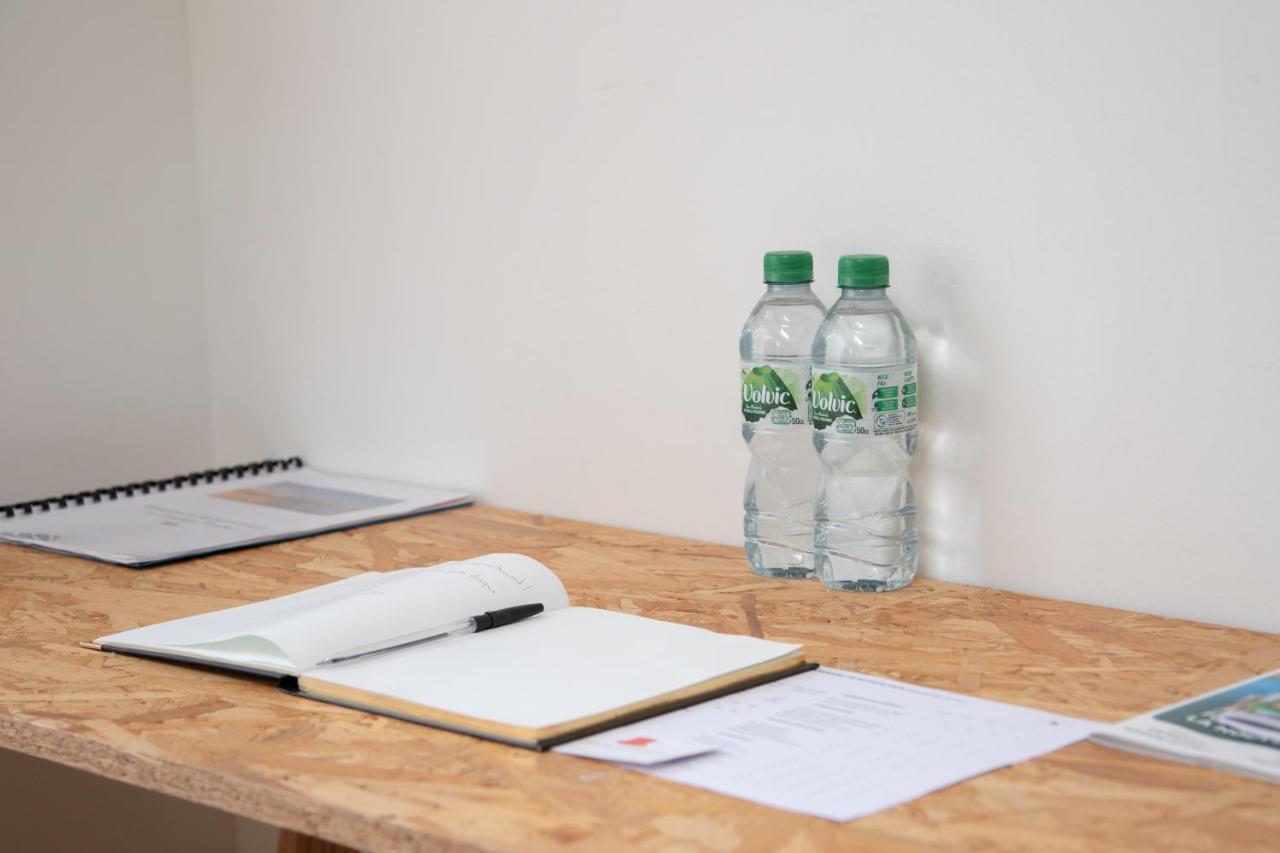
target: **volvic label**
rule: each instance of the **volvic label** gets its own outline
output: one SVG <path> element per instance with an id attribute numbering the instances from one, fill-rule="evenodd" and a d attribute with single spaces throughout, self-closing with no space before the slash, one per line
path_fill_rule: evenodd
<path id="1" fill-rule="evenodd" d="M 741 402 L 743 418 L 748 422 L 755 423 L 763 420 L 776 425 L 803 425 L 807 423 L 808 402 L 807 389 L 808 377 L 803 370 L 787 367 L 776 367 L 766 363 L 744 362 L 741 371 Z"/>
<path id="2" fill-rule="evenodd" d="M 917 406 L 918 402 L 916 370 L 914 365 L 907 370 L 891 372 L 857 371 L 839 371 L 825 372 L 816 367 L 812 371 L 810 416 L 814 429 L 824 430 L 833 427 L 837 433 L 860 435 L 890 435 L 915 429 L 918 423 Z"/>

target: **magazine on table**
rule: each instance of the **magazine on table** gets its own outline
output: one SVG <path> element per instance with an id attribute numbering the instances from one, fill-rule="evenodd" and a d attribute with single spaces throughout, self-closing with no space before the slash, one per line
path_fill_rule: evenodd
<path id="1" fill-rule="evenodd" d="M 1274 782 L 1280 782 L 1280 669 L 1155 711 L 1103 729 L 1092 737 L 1099 743 L 1139 753 L 1238 773 Z"/>

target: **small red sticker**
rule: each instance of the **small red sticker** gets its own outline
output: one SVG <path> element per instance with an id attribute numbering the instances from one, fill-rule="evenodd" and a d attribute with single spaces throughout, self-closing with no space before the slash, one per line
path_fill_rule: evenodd
<path id="1" fill-rule="evenodd" d="M 625 740 L 618 741 L 618 744 L 632 746 L 643 747 L 655 742 L 655 739 L 646 737 L 636 737 Z"/>

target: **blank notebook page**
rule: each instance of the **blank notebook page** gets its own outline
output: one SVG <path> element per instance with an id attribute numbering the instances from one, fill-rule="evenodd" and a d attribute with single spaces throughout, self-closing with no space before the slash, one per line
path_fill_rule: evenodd
<path id="1" fill-rule="evenodd" d="M 317 668 L 305 673 L 308 678 L 379 694 L 462 715 L 527 728 L 553 726 L 654 698 L 719 676 L 785 656 L 801 646 L 727 634 L 611 611 L 575 607 L 543 614 L 521 623 L 353 662 Z"/>

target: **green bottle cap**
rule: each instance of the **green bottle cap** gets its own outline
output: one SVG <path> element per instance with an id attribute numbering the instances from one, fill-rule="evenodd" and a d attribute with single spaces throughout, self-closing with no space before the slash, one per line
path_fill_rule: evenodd
<path id="1" fill-rule="evenodd" d="M 843 288 L 857 288 L 862 289 L 889 287 L 889 261 L 887 256 L 874 254 L 853 254 L 840 257 L 838 264 L 838 287 Z"/>
<path id="2" fill-rule="evenodd" d="M 809 251 L 771 251 L 764 254 L 763 270 L 765 283 L 808 283 L 813 281 L 813 258 Z"/>

